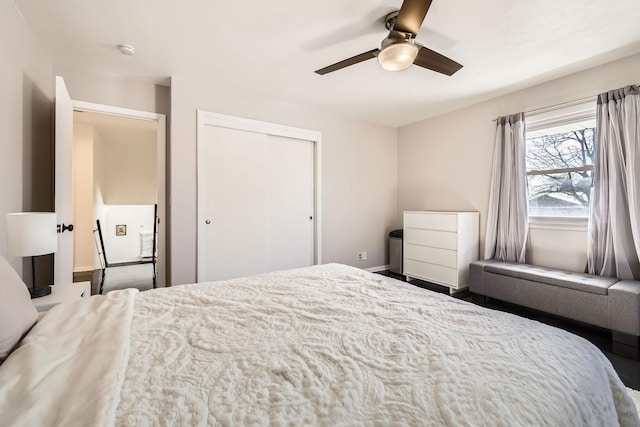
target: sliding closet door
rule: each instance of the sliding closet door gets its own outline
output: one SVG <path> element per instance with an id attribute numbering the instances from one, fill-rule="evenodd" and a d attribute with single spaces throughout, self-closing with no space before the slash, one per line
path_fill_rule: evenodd
<path id="1" fill-rule="evenodd" d="M 267 269 L 267 260 L 265 254 L 267 247 L 267 217 L 264 213 L 264 207 L 268 202 L 268 182 L 263 179 L 267 170 L 266 156 L 267 152 L 266 135 L 238 130 L 210 126 L 206 126 L 198 141 L 198 211 L 200 216 L 198 226 L 198 282 L 218 280 L 263 272 Z"/>
<path id="2" fill-rule="evenodd" d="M 314 201 L 313 174 L 314 157 L 313 142 L 270 135 L 267 142 L 268 160 L 269 195 L 265 212 L 268 217 L 268 237 L 267 262 L 269 271 L 308 266 L 313 265 L 313 240 L 314 232 L 313 223 Z"/>
<path id="3" fill-rule="evenodd" d="M 313 265 L 314 209 L 314 151 L 312 142 L 270 135 L 262 133 L 214 126 L 201 126 L 198 137 L 198 282 L 220 280 L 282 269 Z"/>

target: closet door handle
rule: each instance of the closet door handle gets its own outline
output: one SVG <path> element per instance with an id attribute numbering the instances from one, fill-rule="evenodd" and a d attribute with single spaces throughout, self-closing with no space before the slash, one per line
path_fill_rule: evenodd
<path id="1" fill-rule="evenodd" d="M 211 222 L 211 220 L 210 219 L 206 219 L 205 222 L 205 224 L 209 225 Z"/>

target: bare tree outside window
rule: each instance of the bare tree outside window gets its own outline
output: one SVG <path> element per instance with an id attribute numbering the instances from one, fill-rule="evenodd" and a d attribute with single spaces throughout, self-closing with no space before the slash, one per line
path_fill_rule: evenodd
<path id="1" fill-rule="evenodd" d="M 595 150 L 595 119 L 581 122 L 543 128 L 531 132 L 527 131 L 527 151 L 526 158 L 530 216 L 581 217 L 588 217 L 591 192 L 592 178 Z"/>

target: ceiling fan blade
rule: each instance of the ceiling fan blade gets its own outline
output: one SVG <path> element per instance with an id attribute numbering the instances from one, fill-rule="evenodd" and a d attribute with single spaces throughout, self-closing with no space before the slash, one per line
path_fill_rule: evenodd
<path id="1" fill-rule="evenodd" d="M 416 58 L 413 64 L 450 76 L 462 68 L 462 65 L 438 53 L 423 46 L 420 46 L 420 49 Z"/>
<path id="2" fill-rule="evenodd" d="M 323 75 L 359 63 L 376 57 L 380 49 L 373 49 L 373 50 L 360 54 L 344 60 L 323 68 L 315 71 L 316 74 Z"/>
<path id="3" fill-rule="evenodd" d="M 393 30 L 411 34 L 415 37 L 417 35 L 424 20 L 427 12 L 433 0 L 404 0 L 394 25 Z"/>

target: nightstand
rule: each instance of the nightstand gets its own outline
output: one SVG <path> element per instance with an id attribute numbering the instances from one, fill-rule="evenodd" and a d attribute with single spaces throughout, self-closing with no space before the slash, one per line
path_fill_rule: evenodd
<path id="1" fill-rule="evenodd" d="M 88 298 L 91 293 L 91 282 L 86 281 L 69 284 L 60 284 L 51 286 L 52 293 L 43 297 L 32 299 L 32 301 L 38 312 L 46 312 L 56 305 L 60 303 L 82 298 Z"/>

